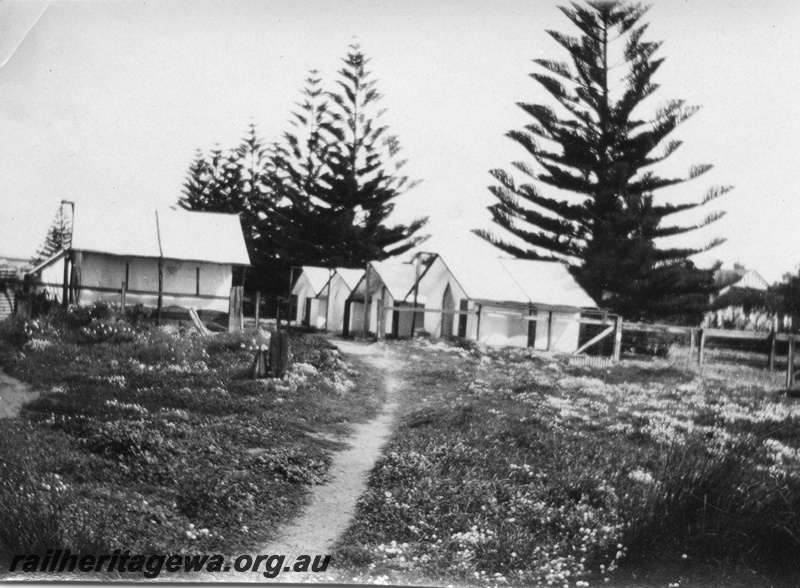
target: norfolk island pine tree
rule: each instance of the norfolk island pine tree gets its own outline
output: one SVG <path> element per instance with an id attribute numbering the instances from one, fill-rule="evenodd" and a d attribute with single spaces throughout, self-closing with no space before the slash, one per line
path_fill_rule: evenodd
<path id="1" fill-rule="evenodd" d="M 732 189 L 728 186 L 710 188 L 699 202 L 681 204 L 655 203 L 655 191 L 695 179 L 712 169 L 710 165 L 693 165 L 685 177 L 661 178 L 648 168 L 666 160 L 682 143 L 666 137 L 699 109 L 671 100 L 646 121 L 637 117 L 633 111 L 659 88 L 651 79 L 665 59 L 654 57 L 661 44 L 642 40 L 648 25 L 639 23 L 648 7 L 622 2 L 591 2 L 559 8 L 581 33 L 577 39 L 551 30 L 547 33 L 570 54 L 571 64 L 542 58 L 533 61 L 544 71 L 530 74 L 557 103 L 559 111 L 545 104 L 518 104 L 534 120 L 523 129 L 509 132 L 508 136 L 523 147 L 536 163 L 535 167 L 521 161 L 513 164 L 530 182 L 519 184 L 505 170 L 490 171 L 499 184 L 489 188 L 498 201 L 489 208 L 494 222 L 516 238 L 511 242 L 482 229 L 474 232 L 504 251 L 520 258 L 558 260 L 567 263 L 577 280 L 600 305 L 629 319 L 698 322 L 714 289 L 711 270 L 697 269 L 690 257 L 722 243 L 716 238 L 703 248 L 660 247 L 656 240 L 676 236 L 710 225 L 724 214 L 714 211 L 696 225 L 664 225 L 665 218 L 703 206 Z M 554 188 L 567 196 L 564 200 L 542 194 L 537 185 Z M 618 86 L 611 74 L 622 67 L 627 71 Z M 609 60 L 615 44 L 622 55 L 617 63 Z"/>

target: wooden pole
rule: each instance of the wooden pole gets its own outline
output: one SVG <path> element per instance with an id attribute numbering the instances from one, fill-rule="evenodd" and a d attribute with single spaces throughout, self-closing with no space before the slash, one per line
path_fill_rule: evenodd
<path id="1" fill-rule="evenodd" d="M 291 325 L 292 311 L 292 297 L 293 279 L 294 265 L 290 269 L 290 275 L 288 296 L 289 304 L 289 310 L 287 318 L 287 328 Z M 279 297 L 278 308 L 278 316 L 280 312 L 280 299 Z"/>
<path id="2" fill-rule="evenodd" d="M 621 316 L 617 316 L 615 320 L 614 342 L 613 357 L 613 362 L 619 362 L 621 357 L 621 346 L 622 338 L 623 320 Z"/>
<path id="3" fill-rule="evenodd" d="M 126 309 L 127 282 L 123 281 L 121 285 L 121 309 L 122 313 L 124 313 Z"/>
<path id="4" fill-rule="evenodd" d="M 547 351 L 551 351 L 552 339 L 552 325 L 553 313 L 551 310 L 548 315 L 547 330 L 547 348 L 546 346 Z"/>
<path id="5" fill-rule="evenodd" d="M 418 297 L 418 289 L 420 270 L 420 257 L 421 253 L 417 253 L 415 261 L 415 273 L 414 292 L 413 305 L 415 309 L 417 307 Z M 411 338 L 413 338 L 415 334 L 416 322 L 416 318 L 417 314 L 415 311 L 412 315 L 411 330 Z"/>
<path id="6" fill-rule="evenodd" d="M 786 389 L 791 388 L 794 382 L 794 337 L 788 339 L 787 363 L 786 380 Z"/>
<path id="7" fill-rule="evenodd" d="M 698 361 L 698 365 L 703 366 L 706 335 L 705 330 L 701 328 L 699 331 L 699 342 Z"/>
<path id="8" fill-rule="evenodd" d="M 478 304 L 477 316 L 476 335 L 476 342 L 480 343 L 480 335 L 481 319 L 481 315 L 482 305 Z"/>
<path id="9" fill-rule="evenodd" d="M 326 303 L 325 324 L 325 330 L 330 332 L 329 325 L 329 321 L 331 305 L 331 284 L 335 273 L 333 269 L 329 269 L 329 278 L 327 286 L 327 299 Z"/>
<path id="10" fill-rule="evenodd" d="M 67 252 L 64 257 L 63 281 L 62 290 L 62 308 L 67 309 L 69 302 L 68 303 L 69 290 L 69 260 L 70 256 L 68 252 Z"/>
<path id="11" fill-rule="evenodd" d="M 696 345 L 696 330 L 691 328 L 690 333 L 690 339 L 689 356 L 688 360 L 690 364 L 691 363 L 694 353 Z"/>
<path id="12" fill-rule="evenodd" d="M 365 279 L 364 306 L 363 311 L 363 320 L 362 337 L 366 338 L 368 329 L 369 307 L 369 293 L 370 281 L 369 262 L 366 266 Z"/>
<path id="13" fill-rule="evenodd" d="M 261 296 L 260 291 L 256 291 L 255 306 L 254 318 L 255 328 L 256 333 L 259 329 L 260 310 Z"/>
<path id="14" fill-rule="evenodd" d="M 163 304 L 163 258 L 159 256 L 158 265 L 158 292 L 157 309 L 157 313 L 156 324 L 159 325 L 161 324 L 161 319 Z"/>
<path id="15" fill-rule="evenodd" d="M 774 372 L 775 365 L 776 343 L 776 334 L 774 330 L 770 333 L 769 342 L 770 348 L 769 346 L 768 368 L 770 372 Z"/>

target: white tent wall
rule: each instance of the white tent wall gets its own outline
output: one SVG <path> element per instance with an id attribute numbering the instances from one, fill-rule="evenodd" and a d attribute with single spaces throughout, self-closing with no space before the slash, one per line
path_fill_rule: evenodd
<path id="1" fill-rule="evenodd" d="M 311 316 L 312 326 L 318 329 L 324 329 L 328 326 L 326 325 L 327 309 L 327 299 L 324 298 L 311 299 Z"/>
<path id="2" fill-rule="evenodd" d="M 441 258 L 437 257 L 419 281 L 419 288 L 418 297 L 425 301 L 425 307 L 433 309 L 442 309 L 444 294 L 449 284 L 455 303 L 455 309 L 459 310 L 461 299 L 467 299 L 466 295 Z M 423 325 L 418 321 L 416 326 L 417 330 L 423 329 L 434 337 L 453 336 L 458 334 L 459 315 L 454 315 L 452 332 L 446 333 L 441 333 L 442 313 L 424 313 Z M 414 297 L 412 292 L 406 300 L 413 303 Z M 413 313 L 402 313 L 411 317 Z"/>
<path id="3" fill-rule="evenodd" d="M 350 327 L 349 331 L 351 335 L 360 335 L 363 328 L 364 308 L 363 302 L 353 301 L 350 304 L 351 308 L 350 315 Z"/>
<path id="4" fill-rule="evenodd" d="M 344 328 L 344 309 L 345 303 L 351 292 L 349 287 L 340 275 L 336 274 L 333 278 L 330 285 L 330 298 L 331 304 L 329 312 L 330 326 L 330 330 L 336 332 L 342 332 Z"/>
<path id="5" fill-rule="evenodd" d="M 153 307 L 157 305 L 158 295 L 158 259 L 130 258 L 86 252 L 82 255 L 80 304 L 86 304 L 100 300 L 117 303 L 121 302 L 120 289 L 128 274 L 126 305 L 140 304 Z M 163 265 L 163 304 L 224 312 L 229 310 L 229 295 L 232 283 L 232 269 L 230 265 L 172 260 L 166 259 Z M 196 297 L 198 269 L 200 278 L 200 297 Z M 59 281 L 63 281 L 63 269 Z"/>
<path id="6" fill-rule="evenodd" d="M 296 324 L 304 324 L 305 315 L 308 298 L 313 298 L 317 295 L 306 276 L 301 274 L 292 290 L 292 294 L 297 296 L 296 314 L 295 318 Z"/>
<path id="7" fill-rule="evenodd" d="M 499 347 L 505 346 L 520 347 L 527 347 L 528 341 L 528 329 L 527 322 L 522 317 L 524 309 L 513 309 L 505 307 L 499 307 L 488 305 L 481 305 L 481 312 L 479 342 L 487 345 Z"/>
<path id="8" fill-rule="evenodd" d="M 578 348 L 580 324 L 578 322 L 580 318 L 580 312 L 566 311 L 553 311 L 551 327 L 551 351 L 570 353 Z M 546 350 L 548 341 L 548 326 L 549 312 L 540 310 L 537 315 L 536 331 L 534 349 L 539 350 Z"/>

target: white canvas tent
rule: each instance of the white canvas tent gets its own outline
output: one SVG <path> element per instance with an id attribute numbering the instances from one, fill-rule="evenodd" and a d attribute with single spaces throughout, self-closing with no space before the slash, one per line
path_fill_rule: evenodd
<path id="1" fill-rule="evenodd" d="M 364 305 L 366 300 L 367 306 L 366 321 L 366 331 L 369 332 L 379 328 L 381 335 L 410 336 L 412 321 L 416 321 L 417 331 L 422 323 L 422 313 L 393 313 L 390 320 L 387 316 L 383 316 L 383 324 L 378 326 L 378 307 L 407 306 L 413 304 L 413 298 L 409 300 L 408 296 L 413 290 L 417 270 L 415 264 L 382 261 L 369 263 L 368 268 L 353 290 L 346 304 L 344 316 L 345 334 L 364 331 Z M 418 300 L 419 305 L 423 304 L 423 300 Z"/>
<path id="2" fill-rule="evenodd" d="M 342 331 L 343 327 L 345 302 L 363 274 L 365 270 L 340 268 L 331 269 L 311 266 L 303 266 L 292 290 L 292 295 L 297 297 L 297 303 L 295 319 L 298 324 L 335 331 Z"/>
<path id="3" fill-rule="evenodd" d="M 424 329 L 435 336 L 457 336 L 496 346 L 532 347 L 536 349 L 572 352 L 578 348 L 579 326 L 578 320 L 582 310 L 595 309 L 596 304 L 577 283 L 563 264 L 552 262 L 504 259 L 493 257 L 451 258 L 446 263 L 442 257 L 436 256 L 421 275 L 418 287 L 418 299 L 424 300 L 426 308 L 455 311 L 463 313 L 425 312 Z M 405 299 L 411 299 L 413 291 Z"/>
<path id="4" fill-rule="evenodd" d="M 120 303 L 122 284 L 126 285 L 126 303 L 156 307 L 160 288 L 164 305 L 227 312 L 234 266 L 249 266 L 250 262 L 238 215 L 168 209 L 157 211 L 137 211 L 124 214 L 76 214 L 73 226 L 72 242 L 69 251 L 58 253 L 30 272 L 39 285 L 59 299 L 64 295 L 64 266 L 67 265 L 69 299 L 82 305 L 98 300 Z"/>

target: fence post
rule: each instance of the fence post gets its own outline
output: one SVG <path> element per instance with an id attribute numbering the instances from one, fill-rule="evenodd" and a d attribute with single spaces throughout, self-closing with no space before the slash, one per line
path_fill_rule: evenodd
<path id="1" fill-rule="evenodd" d="M 786 384 L 786 389 L 791 388 L 794 382 L 794 338 L 790 336 L 788 343 L 787 361 Z"/>
<path id="2" fill-rule="evenodd" d="M 620 361 L 621 355 L 622 330 L 623 328 L 623 320 L 621 316 L 617 316 L 615 320 L 614 342 L 613 355 L 613 360 L 615 363 Z"/>
<path id="3" fill-rule="evenodd" d="M 769 350 L 768 367 L 769 371 L 773 373 L 775 365 L 776 341 L 776 333 L 774 330 L 770 333 L 769 340 L 770 346 Z"/>
<path id="4" fill-rule="evenodd" d="M 698 361 L 698 365 L 703 366 L 705 342 L 706 338 L 705 330 L 702 327 L 699 331 L 699 344 Z"/>
<path id="5" fill-rule="evenodd" d="M 126 309 L 126 300 L 127 288 L 127 284 L 124 280 L 121 284 L 121 309 L 122 313 L 124 313 Z"/>
<path id="6" fill-rule="evenodd" d="M 256 291 L 255 306 L 254 318 L 255 328 L 256 333 L 259 329 L 260 308 L 261 298 L 260 291 Z"/>

